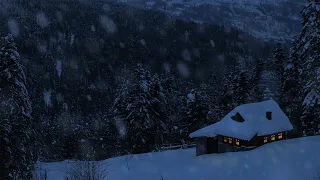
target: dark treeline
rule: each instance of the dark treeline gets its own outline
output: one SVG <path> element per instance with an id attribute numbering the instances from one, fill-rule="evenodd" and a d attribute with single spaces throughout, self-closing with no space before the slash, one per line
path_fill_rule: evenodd
<path id="1" fill-rule="evenodd" d="M 44 161 L 53 161 L 67 159 L 102 159 L 123 154 L 156 151 L 164 144 L 189 142 L 188 134 L 197 129 L 220 120 L 225 114 L 238 105 L 272 98 L 279 102 L 284 110 L 292 103 L 283 100 L 284 65 L 287 61 L 287 51 L 282 49 L 282 45 L 275 45 L 266 43 L 240 31 L 230 28 L 171 19 L 160 13 L 151 11 L 141 10 L 115 3 L 64 1 L 54 4 L 42 1 L 31 3 L 17 0 L 12 7 L 7 7 L 8 12 L 1 11 L 0 22 L 9 26 L 0 27 L 2 32 L 12 32 L 10 24 L 18 22 L 18 26 L 13 33 L 27 77 L 27 82 L 33 109 L 33 126 L 37 133 L 35 153 Z M 25 11 L 17 11 L 20 7 Z"/>

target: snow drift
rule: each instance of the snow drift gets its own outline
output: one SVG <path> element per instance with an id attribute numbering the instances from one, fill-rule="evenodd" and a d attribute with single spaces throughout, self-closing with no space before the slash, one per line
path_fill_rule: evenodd
<path id="1" fill-rule="evenodd" d="M 317 152 L 320 152 L 320 136 L 308 137 L 281 141 L 268 144 L 251 151 L 243 152 L 238 152 L 197 156 L 195 154 L 195 149 L 179 150 L 167 151 L 155 153 L 150 153 L 128 156 L 123 156 L 102 161 L 109 165 L 108 180 L 162 180 L 191 180 L 231 180 L 236 177 L 240 180 L 248 180 L 252 179 L 267 180 L 278 180 L 291 179 L 289 180 L 313 179 L 320 167 L 320 157 Z M 69 160 L 61 162 L 42 164 L 42 169 L 46 169 L 48 176 L 48 180 L 65 180 L 71 164 Z"/>

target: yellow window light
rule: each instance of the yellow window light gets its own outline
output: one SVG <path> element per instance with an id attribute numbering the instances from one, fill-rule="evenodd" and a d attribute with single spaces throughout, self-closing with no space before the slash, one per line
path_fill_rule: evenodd
<path id="1" fill-rule="evenodd" d="M 268 142 L 268 138 L 266 137 L 264 137 L 264 143 L 267 143 Z"/>

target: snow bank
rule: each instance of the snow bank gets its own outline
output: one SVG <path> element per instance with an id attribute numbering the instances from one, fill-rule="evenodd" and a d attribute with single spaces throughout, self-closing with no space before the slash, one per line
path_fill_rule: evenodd
<path id="1" fill-rule="evenodd" d="M 125 156 L 109 159 L 105 161 L 110 166 L 109 171 L 108 180 L 161 180 L 161 176 L 166 180 L 234 180 L 236 176 L 238 180 L 257 180 L 282 180 L 286 179 L 295 180 L 299 180 L 303 179 L 310 180 L 316 175 L 316 171 L 320 168 L 320 157 L 317 152 L 320 152 L 320 136 L 302 138 L 280 141 L 267 144 L 251 151 L 243 152 L 236 152 L 230 153 L 195 156 L 195 149 L 166 151 L 157 153 L 151 153 L 136 155 L 131 157 Z M 65 180 L 69 165 L 68 161 L 63 162 L 44 164 L 42 168 L 46 169 L 48 173 L 48 180 Z M 126 162 L 127 158 L 128 164 Z"/>

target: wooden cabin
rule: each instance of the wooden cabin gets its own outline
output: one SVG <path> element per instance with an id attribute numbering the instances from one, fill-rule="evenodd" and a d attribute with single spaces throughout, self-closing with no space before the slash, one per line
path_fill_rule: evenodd
<path id="1" fill-rule="evenodd" d="M 241 105 L 237 107 L 225 116 L 222 120 L 218 122 L 198 130 L 190 134 L 190 138 L 196 138 L 196 154 L 198 155 L 215 153 L 219 153 L 240 151 L 244 151 L 253 149 L 264 144 L 285 139 L 287 138 L 287 131 L 294 129 L 288 118 L 280 108 L 276 102 L 272 100 L 267 101 Z"/>

